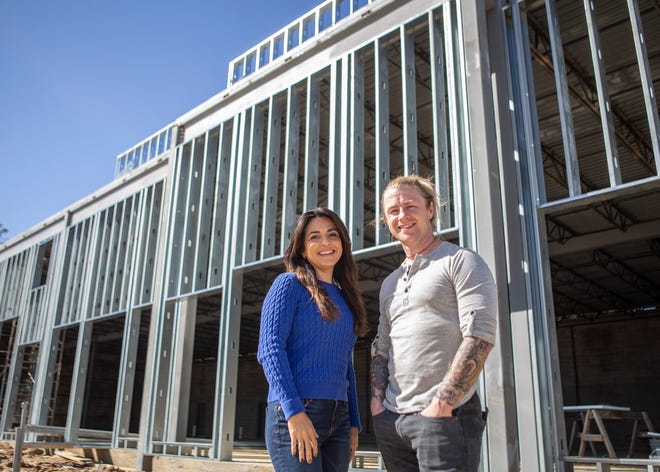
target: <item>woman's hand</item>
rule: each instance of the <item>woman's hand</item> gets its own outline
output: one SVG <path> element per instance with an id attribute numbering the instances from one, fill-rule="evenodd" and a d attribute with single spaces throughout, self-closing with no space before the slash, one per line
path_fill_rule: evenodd
<path id="1" fill-rule="evenodd" d="M 351 433 L 350 442 L 350 453 L 349 460 L 352 461 L 354 457 L 358 447 L 358 436 L 359 432 L 357 427 L 351 427 L 351 430 L 350 435 Z"/>
<path id="2" fill-rule="evenodd" d="M 291 455 L 298 455 L 300 462 L 306 461 L 311 464 L 312 460 L 318 455 L 318 435 L 313 425 L 306 412 L 300 412 L 290 417 L 288 421 L 288 427 L 291 440 Z"/>

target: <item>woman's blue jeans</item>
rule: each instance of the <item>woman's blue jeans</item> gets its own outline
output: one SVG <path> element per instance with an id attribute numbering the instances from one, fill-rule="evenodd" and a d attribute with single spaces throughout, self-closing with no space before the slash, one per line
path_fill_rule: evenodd
<path id="1" fill-rule="evenodd" d="M 318 456 L 314 458 L 311 464 L 300 462 L 298 456 L 291 455 L 291 440 L 286 419 L 278 401 L 269 402 L 266 411 L 266 424 L 265 435 L 266 443 L 275 471 L 280 472 L 300 471 L 311 472 L 347 472 L 350 461 L 350 439 L 351 431 L 348 403 L 344 401 L 313 399 L 303 399 L 306 412 L 313 424 L 318 435 Z"/>

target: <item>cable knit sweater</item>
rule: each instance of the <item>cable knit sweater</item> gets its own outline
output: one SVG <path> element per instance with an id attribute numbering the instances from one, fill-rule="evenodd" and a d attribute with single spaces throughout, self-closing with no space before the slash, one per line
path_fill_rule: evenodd
<path id="1" fill-rule="evenodd" d="M 352 352 L 356 337 L 353 331 L 353 315 L 339 288 L 332 284 L 320 282 L 342 314 L 335 322 L 323 320 L 317 307 L 309 292 L 298 280 L 295 274 L 288 272 L 279 275 L 273 283 L 263 303 L 257 359 L 262 366 L 270 387 L 268 401 L 278 400 L 287 419 L 305 409 L 301 399 L 323 399 L 348 401 L 351 425 L 361 428 L 357 403 L 356 385 L 352 357 Z"/>

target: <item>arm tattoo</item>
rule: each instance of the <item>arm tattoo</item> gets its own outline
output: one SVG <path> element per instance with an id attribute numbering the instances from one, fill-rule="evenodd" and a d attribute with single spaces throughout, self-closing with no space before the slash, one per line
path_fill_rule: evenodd
<path id="1" fill-rule="evenodd" d="M 371 396 L 382 400 L 385 398 L 385 393 L 388 382 L 389 374 L 387 360 L 377 353 L 376 355 L 372 357 L 371 368 L 371 389 L 372 391 Z"/>
<path id="2" fill-rule="evenodd" d="M 449 370 L 445 376 L 435 396 L 450 405 L 455 405 L 474 384 L 483 368 L 486 359 L 490 351 L 494 347 L 492 343 L 473 337 L 465 337 L 453 359 Z"/>

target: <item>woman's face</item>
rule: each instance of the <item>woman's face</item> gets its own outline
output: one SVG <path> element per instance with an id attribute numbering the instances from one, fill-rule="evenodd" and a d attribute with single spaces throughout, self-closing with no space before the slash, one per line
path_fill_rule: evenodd
<path id="1" fill-rule="evenodd" d="M 342 256 L 342 243 L 339 231 L 330 218 L 324 217 L 316 217 L 309 221 L 305 230 L 303 255 L 316 270 L 317 278 L 326 282 L 332 282 L 333 269 Z"/>

